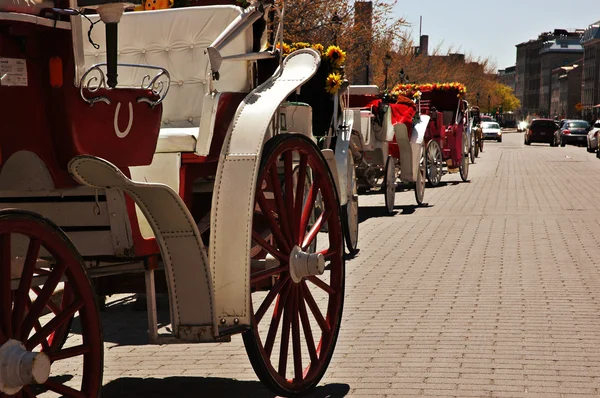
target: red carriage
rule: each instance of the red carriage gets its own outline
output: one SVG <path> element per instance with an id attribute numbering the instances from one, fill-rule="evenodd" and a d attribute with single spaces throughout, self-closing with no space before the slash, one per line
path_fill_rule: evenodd
<path id="1" fill-rule="evenodd" d="M 323 60 L 317 50 L 303 49 L 279 61 L 277 51 L 265 50 L 259 34 L 271 5 L 261 1 L 244 9 L 234 6 L 210 6 L 123 14 L 124 4 L 90 0 L 25 2 L 0 0 L 0 106 L 3 110 L 0 133 L 0 396 L 33 397 L 48 390 L 70 397 L 97 397 L 102 386 L 103 356 L 102 332 L 91 279 L 113 275 L 125 281 L 138 275 L 145 281 L 150 342 L 156 344 L 229 341 L 232 335 L 241 333 L 252 365 L 261 380 L 278 395 L 305 393 L 320 381 L 332 357 L 341 321 L 344 293 L 344 236 L 337 166 L 330 150 L 322 150 L 315 144 L 308 109 L 303 131 L 284 129 L 280 117 L 290 95 L 312 79 Z M 169 298 L 170 326 L 158 328 L 155 275 L 163 275 Z M 277 69 L 263 79 L 256 72 L 265 60 L 275 61 Z M 82 377 L 71 381 L 59 375 L 57 368 L 79 369 Z M 78 339 L 66 339 L 73 320 L 80 324 Z M 106 27 L 106 36 L 98 26 L 89 32 L 91 23 L 101 19 Z M 99 15 L 81 15 L 84 8 L 96 9 Z"/>
<path id="2" fill-rule="evenodd" d="M 400 84 L 394 88 L 393 93 L 416 98 L 418 103 L 419 113 L 430 117 L 425 136 L 427 171 L 427 180 L 434 187 L 439 185 L 444 173 L 459 173 L 463 181 L 468 182 L 470 141 L 467 129 L 468 117 L 468 104 L 463 99 L 467 89 L 460 83 L 446 83 L 444 84 L 423 84 L 419 85 L 407 84 Z"/>

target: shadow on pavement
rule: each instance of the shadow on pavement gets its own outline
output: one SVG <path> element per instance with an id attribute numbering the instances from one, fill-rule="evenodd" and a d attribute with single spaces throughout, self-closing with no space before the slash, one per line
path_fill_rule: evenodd
<path id="1" fill-rule="evenodd" d="M 215 397 L 242 397 L 271 398 L 276 396 L 257 381 L 241 381 L 230 379 L 205 377 L 168 377 L 163 379 L 149 378 L 133 378 L 125 377 L 114 380 L 105 385 L 102 390 L 102 397 L 153 398 L 175 397 L 180 398 Z M 310 394 L 304 397 L 321 398 L 339 398 L 344 397 L 348 394 L 350 387 L 346 384 L 329 384 L 317 388 Z"/>
<path id="2" fill-rule="evenodd" d="M 422 208 L 429 208 L 434 207 L 425 203 L 421 206 L 416 205 L 399 205 L 394 207 L 395 211 L 391 214 L 387 214 L 387 210 L 384 206 L 362 207 L 359 208 L 359 223 L 362 223 L 372 218 L 392 217 L 398 214 L 403 215 L 410 215 L 415 213 L 417 209 Z"/>

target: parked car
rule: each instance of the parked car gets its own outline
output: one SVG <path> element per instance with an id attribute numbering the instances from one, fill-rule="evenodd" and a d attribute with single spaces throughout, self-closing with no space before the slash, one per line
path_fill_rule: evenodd
<path id="1" fill-rule="evenodd" d="M 551 146 L 556 146 L 558 142 L 555 137 L 555 132 L 557 131 L 558 127 L 557 123 L 550 119 L 534 119 L 531 123 L 524 136 L 524 141 L 525 145 L 529 145 L 532 143 L 547 143 Z"/>
<path id="2" fill-rule="evenodd" d="M 598 151 L 598 136 L 600 133 L 600 119 L 593 124 L 592 129 L 588 132 L 587 141 L 587 151 L 593 153 Z"/>
<path id="3" fill-rule="evenodd" d="M 499 141 L 497 142 L 502 142 L 502 132 L 500 127 L 498 123 L 496 122 L 482 122 L 482 126 L 483 136 L 484 139 L 491 139 Z"/>
<path id="4" fill-rule="evenodd" d="M 519 132 L 523 132 L 527 131 L 528 125 L 529 124 L 525 121 L 520 121 L 517 126 L 517 131 Z"/>
<path id="5" fill-rule="evenodd" d="M 586 143 L 587 139 L 587 135 L 591 128 L 587 121 L 579 120 L 565 120 L 561 127 L 557 130 L 556 135 L 557 140 L 563 148 L 566 144 L 578 145 L 582 146 Z"/>

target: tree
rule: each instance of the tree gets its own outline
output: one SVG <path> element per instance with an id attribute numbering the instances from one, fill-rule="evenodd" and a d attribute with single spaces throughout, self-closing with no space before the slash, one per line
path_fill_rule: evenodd
<path id="1" fill-rule="evenodd" d="M 513 91 L 510 87 L 500 83 L 496 83 L 494 90 L 495 98 L 495 103 L 499 104 L 504 112 L 514 111 L 521 107 L 521 104 L 517 97 L 514 95 Z"/>

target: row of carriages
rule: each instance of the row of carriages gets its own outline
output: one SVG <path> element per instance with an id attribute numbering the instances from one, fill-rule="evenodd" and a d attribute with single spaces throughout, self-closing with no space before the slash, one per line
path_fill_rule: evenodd
<path id="1" fill-rule="evenodd" d="M 445 173 L 458 173 L 465 182 L 480 142 L 479 111 L 465 100 L 466 89 L 461 84 L 397 85 L 390 95 L 377 87 L 342 85 L 333 95 L 324 92 L 324 77 L 333 70 L 325 54 L 312 48 L 300 49 L 284 57 L 261 38 L 270 13 L 284 14 L 269 1 L 258 1 L 245 8 L 225 4 L 123 14 L 125 3 L 90 0 L 57 0 L 38 3 L 0 0 L 0 110 L 0 332 L 0 396 L 32 397 L 51 392 L 70 397 L 98 397 L 102 386 L 103 344 L 99 310 L 108 294 L 139 293 L 146 294 L 149 344 L 229 342 L 234 334 L 241 334 L 250 362 L 261 381 L 274 392 L 286 396 L 310 392 L 324 375 L 333 354 L 341 324 L 344 299 L 346 253 L 358 250 L 359 192 L 381 190 L 387 211 L 392 214 L 398 184 L 414 190 L 416 204 L 423 205 L 426 185 L 438 186 Z M 169 323 L 158 322 L 157 298 L 161 293 L 168 296 Z M 62 373 L 75 368 L 80 376 L 72 381 Z M 276 40 L 281 41 L 282 26 L 275 24 Z"/>

